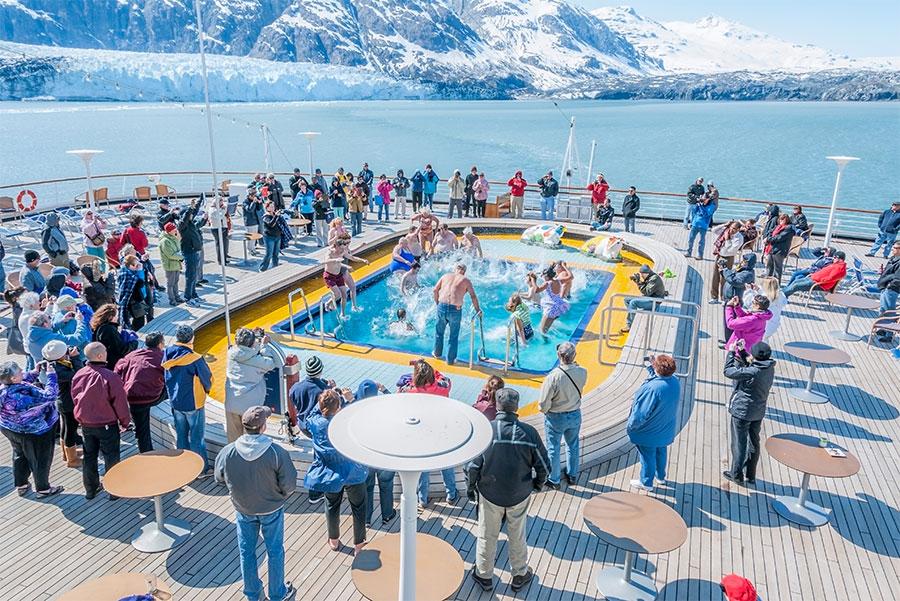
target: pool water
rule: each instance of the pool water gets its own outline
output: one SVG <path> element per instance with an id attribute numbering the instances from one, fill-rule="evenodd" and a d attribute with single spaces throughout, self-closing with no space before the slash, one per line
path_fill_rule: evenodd
<path id="1" fill-rule="evenodd" d="M 408 353 L 417 357 L 430 355 L 433 349 L 436 308 L 432 294 L 433 286 L 442 275 L 452 270 L 456 263 L 465 263 L 483 311 L 483 354 L 481 329 L 476 322 L 475 345 L 475 360 L 501 366 L 505 357 L 507 326 L 510 315 L 504 307 L 513 292 L 526 290 L 526 274 L 531 271 L 540 272 L 546 262 L 493 257 L 478 259 L 460 252 L 425 260 L 418 277 L 420 288 L 408 297 L 400 292 L 399 284 L 403 271 L 393 274 L 385 267 L 357 283 L 359 312 L 348 313 L 350 319 L 340 322 L 337 311 L 327 311 L 325 315 L 325 331 L 334 333 L 338 339 L 346 342 Z M 546 336 L 539 334 L 540 308 L 535 304 L 530 305 L 534 336 L 527 346 L 519 343 L 518 362 L 511 367 L 519 371 L 545 373 L 556 364 L 555 345 L 567 340 L 577 343 L 613 278 L 613 273 L 597 269 L 573 268 L 575 279 L 572 287 L 569 311 L 556 320 Z M 474 313 L 470 299 L 465 299 L 457 362 L 469 363 L 471 320 Z M 304 332 L 309 322 L 305 313 L 295 317 L 296 332 Z M 405 308 L 411 329 L 396 323 L 396 311 Z M 522 254 L 540 258 L 541 251 L 521 244 Z M 315 327 L 319 324 L 318 305 L 310 308 Z M 276 327 L 282 331 L 289 331 L 286 321 Z M 510 355 L 515 356 L 515 342 Z"/>

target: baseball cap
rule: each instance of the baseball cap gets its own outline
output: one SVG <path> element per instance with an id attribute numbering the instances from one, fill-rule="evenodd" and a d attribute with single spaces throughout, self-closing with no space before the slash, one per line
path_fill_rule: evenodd
<path id="1" fill-rule="evenodd" d="M 57 361 L 66 355 L 68 351 L 68 347 L 64 342 L 57 340 L 50 340 L 42 349 L 42 355 L 45 360 L 50 361 Z"/>
<path id="2" fill-rule="evenodd" d="M 59 310 L 65 311 L 73 308 L 82 302 L 81 299 L 75 298 L 71 296 L 67 295 L 60 295 L 56 301 L 56 305 Z"/>
<path id="3" fill-rule="evenodd" d="M 642 265 L 640 268 L 640 272 L 643 273 L 649 273 L 651 272 L 651 268 L 647 265 Z"/>
<path id="4" fill-rule="evenodd" d="M 495 392 L 495 402 L 498 404 L 508 402 L 515 402 L 517 406 L 519 402 L 519 393 L 515 390 L 511 388 L 501 388 Z"/>
<path id="5" fill-rule="evenodd" d="M 771 358 L 772 350 L 769 344 L 762 342 L 757 342 L 751 347 L 750 351 L 752 356 L 757 360 L 767 360 Z"/>
<path id="6" fill-rule="evenodd" d="M 265 424 L 268 417 L 272 415 L 272 409 L 266 406 L 253 406 L 246 410 L 242 415 L 242 423 L 245 428 L 253 430 L 260 430 Z"/>

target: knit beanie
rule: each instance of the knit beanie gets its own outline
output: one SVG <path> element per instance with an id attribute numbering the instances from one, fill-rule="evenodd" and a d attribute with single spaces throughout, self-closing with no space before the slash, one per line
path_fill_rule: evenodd
<path id="1" fill-rule="evenodd" d="M 307 359 L 305 363 L 304 370 L 308 377 L 315 377 L 319 376 L 322 372 L 324 368 L 322 361 L 316 356 L 312 356 Z"/>
<path id="2" fill-rule="evenodd" d="M 723 591 L 728 601 L 757 601 L 758 596 L 754 587 L 750 581 L 743 577 L 735 574 L 730 574 L 722 577 L 721 586 Z"/>

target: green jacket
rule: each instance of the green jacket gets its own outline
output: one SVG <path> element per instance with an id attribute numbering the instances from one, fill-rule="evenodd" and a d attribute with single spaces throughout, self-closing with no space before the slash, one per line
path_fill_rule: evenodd
<path id="1" fill-rule="evenodd" d="M 167 233 L 163 233 L 160 238 L 159 248 L 162 267 L 164 271 L 181 271 L 183 256 L 181 252 L 179 239 Z"/>

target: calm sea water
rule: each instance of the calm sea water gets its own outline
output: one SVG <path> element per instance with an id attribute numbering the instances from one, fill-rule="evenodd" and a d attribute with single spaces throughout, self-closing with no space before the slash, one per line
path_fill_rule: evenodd
<path id="1" fill-rule="evenodd" d="M 830 203 L 835 169 L 825 155 L 848 154 L 863 159 L 846 170 L 841 205 L 878 209 L 900 194 L 900 103 L 777 103 L 761 102 L 705 103 L 577 101 L 559 103 L 562 113 L 576 117 L 578 149 L 583 167 L 577 179 L 584 183 L 592 138 L 597 142 L 595 170 L 603 170 L 612 186 L 683 192 L 697 175 L 715 181 L 723 195 L 792 200 L 811 203 Z M 366 159 L 377 174 L 404 168 L 408 173 L 430 161 L 442 177 L 476 164 L 493 179 L 507 179 L 515 169 L 523 169 L 528 180 L 536 180 L 545 169 L 559 170 L 568 135 L 567 120 L 551 102 L 369 101 L 308 103 L 223 104 L 213 107 L 219 169 L 262 170 L 265 163 L 260 129 L 233 122 L 233 118 L 268 124 L 273 134 L 271 157 L 276 171 L 307 166 L 307 145 L 298 132 L 313 130 L 323 134 L 314 144 L 314 164 L 327 172 L 343 166 L 357 171 Z M 209 169 L 209 159 L 205 117 L 196 106 L 147 104 L 7 103 L 0 104 L 0 184 L 83 174 L 81 162 L 63 152 L 68 149 L 88 147 L 106 150 L 94 163 L 94 173 Z"/>

